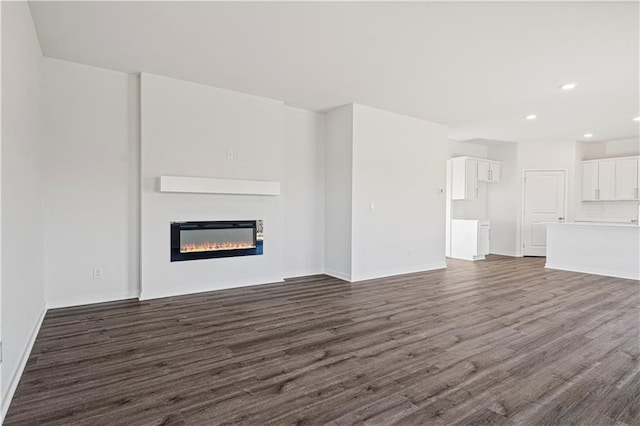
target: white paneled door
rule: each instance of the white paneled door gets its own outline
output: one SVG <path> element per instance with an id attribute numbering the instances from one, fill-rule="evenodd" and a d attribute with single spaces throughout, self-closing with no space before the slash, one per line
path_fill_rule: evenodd
<path id="1" fill-rule="evenodd" d="M 564 221 L 566 200 L 565 187 L 565 171 L 551 170 L 547 171 L 525 171 L 524 180 L 524 208 L 523 231 L 523 256 L 546 256 L 546 224 L 551 223 L 556 223 Z"/>

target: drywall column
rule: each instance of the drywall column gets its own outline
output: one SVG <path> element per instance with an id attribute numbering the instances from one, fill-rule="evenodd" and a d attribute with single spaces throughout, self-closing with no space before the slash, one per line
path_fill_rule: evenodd
<path id="1" fill-rule="evenodd" d="M 326 119 L 325 270 L 327 274 L 350 281 L 355 281 L 446 267 L 445 258 L 445 192 L 447 145 L 446 127 L 426 121 L 356 104 L 352 104 L 329 111 Z"/>
<path id="2" fill-rule="evenodd" d="M 445 268 L 445 200 L 447 145 L 447 128 L 442 125 L 361 105 L 354 104 L 353 112 L 352 275 L 353 281 L 435 269 Z"/>
<path id="3" fill-rule="evenodd" d="M 325 273 L 348 281 L 352 281 L 352 183 L 353 165 L 352 161 L 353 129 L 353 105 L 347 105 L 327 112 L 326 118 L 325 189 Z"/>
<path id="4" fill-rule="evenodd" d="M 2 156 L 1 161 L 2 181 L 2 299 L 1 316 L 3 349 L 1 394 L 3 418 L 18 382 L 45 311 L 44 266 L 44 226 L 42 196 L 41 151 L 40 129 L 41 121 L 41 80 L 42 54 L 27 2 L 2 2 Z"/>
<path id="5" fill-rule="evenodd" d="M 47 301 L 51 308 L 109 301 L 136 297 L 138 293 L 137 282 L 129 275 L 130 259 L 136 259 L 135 253 L 130 247 L 129 237 L 138 233 L 136 223 L 130 221 L 129 209 L 137 204 L 137 200 L 130 196 L 130 161 L 135 162 L 135 158 L 129 158 L 138 141 L 130 136 L 129 127 L 135 127 L 136 104 L 131 106 L 128 99 L 137 93 L 136 77 L 123 73 L 44 57 L 43 129 L 48 141 L 44 148 L 46 160 L 44 167 L 45 185 L 46 279 Z M 94 279 L 94 268 L 99 271 L 99 279 Z"/>

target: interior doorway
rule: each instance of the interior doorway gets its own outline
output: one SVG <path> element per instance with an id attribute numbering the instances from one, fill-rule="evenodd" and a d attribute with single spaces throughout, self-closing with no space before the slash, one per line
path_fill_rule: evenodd
<path id="1" fill-rule="evenodd" d="M 522 238 L 523 242 L 523 256 L 546 256 L 546 224 L 551 223 L 556 223 L 565 221 L 566 201 L 566 172 L 562 170 L 529 170 L 524 172 L 524 193 Z"/>

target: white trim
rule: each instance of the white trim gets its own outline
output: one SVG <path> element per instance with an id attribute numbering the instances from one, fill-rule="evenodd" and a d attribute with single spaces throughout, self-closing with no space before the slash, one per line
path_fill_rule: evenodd
<path id="1" fill-rule="evenodd" d="M 158 192 L 191 193 L 234 194 L 239 195 L 280 195 L 280 182 L 270 181 L 245 180 L 193 177 L 170 176 L 160 176 L 158 179 Z"/>
<path id="2" fill-rule="evenodd" d="M 7 392 L 1 402 L 1 407 L 2 409 L 0 417 L 0 424 L 2 424 L 8 411 L 8 409 L 23 373 L 32 350 L 37 336 L 39 332 L 46 314 L 47 312 L 47 307 L 45 306 L 42 311 L 31 334 L 28 342 L 22 355 L 17 368 L 11 378 Z"/>
<path id="3" fill-rule="evenodd" d="M 344 281 L 351 282 L 352 282 L 351 275 L 349 274 L 331 270 L 326 270 L 325 269 L 324 274 Z"/>
<path id="4" fill-rule="evenodd" d="M 520 255 L 515 252 L 507 251 L 491 250 L 490 253 L 491 254 L 506 256 L 513 257 L 523 257 L 520 253 Z"/>
<path id="5" fill-rule="evenodd" d="M 418 268 L 406 270 L 390 270 L 379 273 L 370 274 L 358 276 L 351 281 L 354 282 L 359 282 L 363 281 L 389 277 L 398 276 L 417 273 L 430 271 L 447 268 L 446 261 L 444 262 L 432 265 L 427 265 Z"/>
<path id="6" fill-rule="evenodd" d="M 52 303 L 48 302 L 46 307 L 49 309 L 55 309 L 73 307 L 87 305 L 104 303 L 113 302 L 131 299 L 137 299 L 138 295 L 134 293 L 130 294 L 113 297 L 83 298 L 77 299 L 70 302 L 66 301 L 56 302 Z"/>
<path id="7" fill-rule="evenodd" d="M 606 160 L 619 160 L 636 159 L 640 159 L 640 156 L 636 155 L 631 155 L 631 156 L 611 157 L 600 158 L 592 159 L 587 159 L 581 160 L 581 163 L 590 162 L 596 162 Z"/>
<path id="8" fill-rule="evenodd" d="M 324 270 L 321 268 L 317 268 L 319 269 L 314 269 L 310 270 L 293 272 L 288 273 L 283 279 L 286 281 L 286 280 L 312 276 L 325 275 Z"/>
<path id="9" fill-rule="evenodd" d="M 640 275 L 635 275 L 631 274 L 621 273 L 619 271 L 615 271 L 597 268 L 593 268 L 577 266 L 557 264 L 550 264 L 547 262 L 544 267 L 548 269 L 561 270 L 582 273 L 605 276 L 628 279 L 635 280 L 640 280 Z"/>
<path id="10" fill-rule="evenodd" d="M 269 284 L 283 283 L 284 279 L 281 277 L 274 277 L 270 279 L 252 282 L 242 283 L 243 284 L 236 283 L 209 288 L 204 287 L 199 289 L 188 291 L 172 290 L 166 291 L 146 292 L 142 291 L 139 300 L 141 301 L 155 299 L 178 296 L 182 296 L 224 290 Z"/>

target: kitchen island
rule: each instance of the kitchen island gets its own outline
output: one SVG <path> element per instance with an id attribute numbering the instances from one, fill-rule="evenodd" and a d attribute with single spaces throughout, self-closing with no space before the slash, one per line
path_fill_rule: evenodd
<path id="1" fill-rule="evenodd" d="M 556 223 L 547 225 L 547 256 L 545 268 L 555 269 L 640 280 L 640 228 L 637 224 L 619 223 L 602 223 L 576 222 L 574 223 Z"/>

